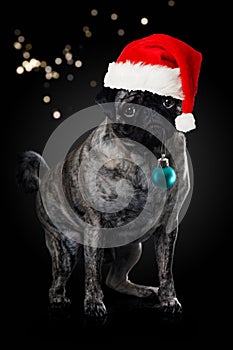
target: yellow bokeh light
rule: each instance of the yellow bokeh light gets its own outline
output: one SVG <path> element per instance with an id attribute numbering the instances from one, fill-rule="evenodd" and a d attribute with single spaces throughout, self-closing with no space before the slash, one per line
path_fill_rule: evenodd
<path id="1" fill-rule="evenodd" d="M 45 103 L 49 103 L 51 100 L 50 96 L 47 95 L 43 97 L 44 104 Z"/>
<path id="2" fill-rule="evenodd" d="M 22 66 L 25 67 L 30 63 L 26 60 L 24 62 L 23 60 Z"/>
<path id="3" fill-rule="evenodd" d="M 15 42 L 14 44 L 14 48 L 18 50 L 20 50 L 22 48 L 22 44 L 19 42 Z"/>
<path id="4" fill-rule="evenodd" d="M 33 68 L 41 66 L 40 65 L 40 61 L 36 60 L 38 59 L 32 58 L 30 61 L 30 63 Z"/>
<path id="5" fill-rule="evenodd" d="M 85 32 L 86 37 L 88 37 L 88 38 L 92 36 L 92 32 L 88 30 L 88 31 Z"/>
<path id="6" fill-rule="evenodd" d="M 65 58 L 68 62 L 69 61 L 72 59 L 72 53 L 68 52 L 65 54 Z"/>
<path id="7" fill-rule="evenodd" d="M 148 23 L 148 19 L 145 17 L 144 16 L 141 20 L 141 24 L 143 25 L 147 25 Z"/>
<path id="8" fill-rule="evenodd" d="M 18 66 L 16 70 L 17 74 L 22 74 L 24 72 L 24 68 L 21 66 L 19 66 L 19 68 Z"/>
<path id="9" fill-rule="evenodd" d="M 99 13 L 98 12 L 96 9 L 92 9 L 91 11 L 91 15 L 94 16 L 95 16 Z"/>
<path id="10" fill-rule="evenodd" d="M 173 0 L 169 0 L 168 3 L 169 6 L 172 7 L 175 5 L 175 1 Z"/>
<path id="11" fill-rule="evenodd" d="M 26 51 L 24 52 L 23 53 L 23 58 L 27 59 L 30 58 L 30 53 Z"/>
<path id="12" fill-rule="evenodd" d="M 52 79 L 52 73 L 50 72 L 45 74 L 45 78 L 48 80 Z"/>
<path id="13" fill-rule="evenodd" d="M 61 112 L 59 110 L 55 110 L 54 112 L 53 110 L 53 118 L 55 119 L 59 119 L 61 116 Z"/>
<path id="14" fill-rule="evenodd" d="M 75 66 L 78 68 L 80 68 L 82 66 L 82 62 L 80 60 L 76 60 L 75 62 Z"/>
<path id="15" fill-rule="evenodd" d="M 41 66 L 43 68 L 45 68 L 47 66 L 47 62 L 45 61 L 41 61 L 40 67 Z"/>
<path id="16" fill-rule="evenodd" d="M 55 64 L 60 65 L 62 63 L 62 59 L 58 57 L 55 59 Z"/>
<path id="17" fill-rule="evenodd" d="M 84 26 L 83 29 L 84 32 L 89 31 L 89 27 L 88 26 Z"/>
<path id="18" fill-rule="evenodd" d="M 54 71 L 52 72 L 52 76 L 54 79 L 58 79 L 60 76 L 60 74 L 58 72 Z"/>
<path id="19" fill-rule="evenodd" d="M 30 72 L 33 68 L 31 64 L 30 65 L 30 61 L 25 67 L 25 70 L 28 72 Z"/>
<path id="20" fill-rule="evenodd" d="M 18 37 L 18 41 L 21 43 L 23 43 L 25 41 L 25 37 L 21 35 L 21 36 Z"/>
<path id="21" fill-rule="evenodd" d="M 32 44 L 29 43 L 25 45 L 25 49 L 28 51 L 30 51 L 32 48 Z"/>
<path id="22" fill-rule="evenodd" d="M 118 19 L 118 15 L 116 13 L 112 13 L 111 16 L 112 21 L 113 20 L 117 20 Z"/>

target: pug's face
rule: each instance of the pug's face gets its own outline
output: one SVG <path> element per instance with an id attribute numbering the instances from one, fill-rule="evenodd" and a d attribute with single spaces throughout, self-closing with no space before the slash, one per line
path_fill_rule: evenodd
<path id="1" fill-rule="evenodd" d="M 115 133 L 120 137 L 128 137 L 150 148 L 150 146 L 156 147 L 156 145 L 160 145 L 164 134 L 167 140 L 176 132 L 175 125 L 175 118 L 182 113 L 182 101 L 168 96 L 162 96 L 146 91 L 132 91 L 104 88 L 100 95 L 99 94 L 96 101 L 104 107 L 104 103 L 109 102 L 113 102 L 112 104 L 108 104 L 105 112 L 109 117 L 113 123 L 116 122 L 113 126 Z"/>

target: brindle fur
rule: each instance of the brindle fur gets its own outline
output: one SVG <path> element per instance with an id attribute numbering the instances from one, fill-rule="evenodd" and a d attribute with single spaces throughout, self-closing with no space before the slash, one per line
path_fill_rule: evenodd
<path id="1" fill-rule="evenodd" d="M 173 124 L 175 117 L 181 113 L 181 101 L 175 100 L 174 106 L 169 109 L 164 106 L 164 97 L 147 92 L 104 89 L 102 93 L 97 97 L 97 102 L 105 108 L 104 102 L 114 101 L 119 103 L 118 108 L 106 110 L 107 118 L 111 119 L 113 124 L 102 123 L 100 127 L 93 130 L 82 145 L 68 154 L 64 162 L 46 173 L 41 184 L 46 193 L 56 193 L 56 185 L 48 179 L 56 178 L 56 174 L 62 165 L 62 183 L 67 200 L 74 211 L 85 221 L 92 224 L 96 227 L 118 227 L 138 216 L 143 207 L 147 193 L 144 174 L 135 168 L 133 162 L 113 161 L 106 162 L 108 151 L 101 142 L 96 155 L 101 160 L 105 160 L 105 165 L 101 170 L 101 178 L 107 181 L 103 187 L 103 181 L 98 185 L 99 195 L 107 201 L 115 197 L 114 184 L 121 178 L 129 179 L 133 185 L 136 192 L 140 192 L 140 196 L 133 198 L 130 208 L 121 211 L 121 215 L 113 213 L 106 213 L 98 211 L 89 206 L 82 196 L 80 191 L 77 172 L 82 161 L 91 149 L 101 138 L 105 140 L 114 136 L 117 143 L 116 153 L 121 148 L 130 156 L 134 153 L 130 145 L 124 145 L 119 136 L 125 135 L 149 148 L 158 158 L 160 154 L 161 144 L 155 137 L 142 130 L 126 125 L 127 121 L 120 111 L 126 102 L 134 103 L 151 108 L 152 113 L 144 116 L 143 124 L 147 127 L 157 123 L 154 112 L 159 113 Z M 119 247 L 106 249 L 111 250 L 112 262 L 105 281 L 107 286 L 119 292 L 140 297 L 147 297 L 156 296 L 159 300 L 162 309 L 173 313 L 181 311 L 181 305 L 176 296 L 174 285 L 172 270 L 174 251 L 178 228 L 178 215 L 189 190 L 189 177 L 186 153 L 186 142 L 184 134 L 180 132 L 170 135 L 176 156 L 176 164 L 170 158 L 170 163 L 175 169 L 177 176 L 177 183 L 169 189 L 165 205 L 162 213 L 156 226 L 140 239 L 133 242 Z M 104 297 L 101 286 L 101 267 L 105 249 L 92 247 L 87 244 L 82 245 L 78 243 L 75 235 L 70 235 L 59 230 L 49 218 L 43 206 L 40 191 L 37 191 L 36 204 L 37 213 L 45 232 L 46 243 L 52 259 L 52 273 L 53 281 L 49 293 L 49 301 L 52 306 L 65 306 L 71 302 L 66 294 L 66 284 L 77 262 L 82 246 L 84 250 L 85 270 L 85 291 L 84 310 L 86 315 L 98 317 L 103 317 L 107 312 L 103 301 Z M 142 242 L 149 237 L 154 234 L 155 255 L 158 268 L 159 286 L 155 287 L 138 285 L 130 281 L 128 277 L 130 271 L 139 260 L 142 253 Z M 18 178 L 25 189 L 38 190 L 38 166 L 42 159 L 37 153 L 30 151 L 24 153 L 20 159 Z M 86 169 L 87 173 L 93 168 L 91 163 Z M 159 199 L 159 195 L 155 188 L 155 198 Z M 52 210 L 57 211 L 56 202 Z M 45 169 L 47 164 L 43 163 Z"/>

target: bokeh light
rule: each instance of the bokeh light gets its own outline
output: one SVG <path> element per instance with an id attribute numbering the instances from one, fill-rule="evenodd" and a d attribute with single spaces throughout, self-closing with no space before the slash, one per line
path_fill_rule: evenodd
<path id="1" fill-rule="evenodd" d="M 96 9 L 92 9 L 91 12 L 92 17 L 93 16 L 97 16 L 98 15 L 98 11 Z"/>
<path id="2" fill-rule="evenodd" d="M 24 51 L 26 52 L 23 52 L 23 58 L 27 59 L 30 58 L 30 53 L 28 51 Z"/>
<path id="3" fill-rule="evenodd" d="M 118 35 L 121 36 L 123 36 L 125 33 L 124 29 L 119 29 L 118 31 Z"/>
<path id="4" fill-rule="evenodd" d="M 58 72 L 54 71 L 52 71 L 52 78 L 55 79 L 59 79 L 60 75 Z"/>
<path id="5" fill-rule="evenodd" d="M 90 83 L 91 88 L 92 87 L 96 87 L 97 86 L 97 82 L 95 80 L 91 80 Z"/>
<path id="6" fill-rule="evenodd" d="M 118 15 L 116 13 L 112 13 L 111 16 L 112 21 L 113 20 L 117 20 L 118 19 Z"/>
<path id="7" fill-rule="evenodd" d="M 41 66 L 43 68 L 45 68 L 47 66 L 47 62 L 45 61 L 41 61 L 40 67 Z"/>
<path id="8" fill-rule="evenodd" d="M 25 37 L 21 35 L 21 36 L 18 37 L 18 41 L 21 43 L 23 43 L 25 41 Z"/>
<path id="9" fill-rule="evenodd" d="M 143 25 L 147 25 L 148 23 L 148 19 L 146 17 L 142 17 L 144 18 L 141 18 L 141 24 Z"/>
<path id="10" fill-rule="evenodd" d="M 88 30 L 89 31 L 85 31 L 85 34 L 87 38 L 90 38 L 92 36 L 92 32 Z"/>
<path id="11" fill-rule="evenodd" d="M 22 74 L 24 72 L 24 68 L 21 66 L 19 66 L 19 68 L 18 66 L 16 70 L 17 74 Z"/>
<path id="12" fill-rule="evenodd" d="M 49 72 L 45 74 L 45 77 L 47 80 L 51 80 L 52 78 L 52 74 L 53 73 Z"/>
<path id="13" fill-rule="evenodd" d="M 65 58 L 68 62 L 69 61 L 71 60 L 73 56 L 72 57 L 72 53 L 68 52 L 65 54 Z"/>
<path id="14" fill-rule="evenodd" d="M 25 49 L 28 51 L 30 51 L 32 48 L 32 44 L 28 43 L 25 45 Z"/>
<path id="15" fill-rule="evenodd" d="M 53 115 L 52 113 L 54 119 L 59 119 L 61 116 L 61 112 L 57 109 L 53 111 Z"/>
<path id="16" fill-rule="evenodd" d="M 15 29 L 14 32 L 15 35 L 18 36 L 21 34 L 21 30 L 19 29 Z"/>
<path id="17" fill-rule="evenodd" d="M 73 81 L 74 77 L 74 75 L 70 73 L 70 74 L 67 75 L 67 80 L 69 81 Z"/>
<path id="18" fill-rule="evenodd" d="M 50 96 L 47 95 L 43 97 L 43 102 L 45 103 L 49 103 L 51 100 Z"/>
<path id="19" fill-rule="evenodd" d="M 169 6 L 172 7 L 175 5 L 175 1 L 173 0 L 169 0 L 168 3 Z"/>
<path id="20" fill-rule="evenodd" d="M 80 68 L 82 66 L 82 62 L 80 60 L 76 60 L 75 62 L 75 66 L 78 68 Z"/>
<path id="21" fill-rule="evenodd" d="M 15 49 L 20 50 L 22 48 L 22 44 L 20 42 L 16 42 L 13 44 Z"/>
<path id="22" fill-rule="evenodd" d="M 45 67 L 45 72 L 48 73 L 52 72 L 52 67 L 48 65 L 48 66 Z"/>
<path id="23" fill-rule="evenodd" d="M 60 65 L 62 63 L 62 59 L 58 57 L 55 59 L 55 64 Z"/>

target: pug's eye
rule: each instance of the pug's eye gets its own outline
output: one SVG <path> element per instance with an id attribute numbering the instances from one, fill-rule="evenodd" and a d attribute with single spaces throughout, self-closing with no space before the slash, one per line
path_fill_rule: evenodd
<path id="1" fill-rule="evenodd" d="M 130 118 L 134 117 L 136 110 L 134 106 L 133 105 L 129 105 L 125 107 L 123 111 L 124 116 L 128 118 Z"/>
<path id="2" fill-rule="evenodd" d="M 173 98 L 169 97 L 165 97 L 163 100 L 163 102 L 162 102 L 164 107 L 168 109 L 172 108 L 175 104 L 175 100 Z"/>

